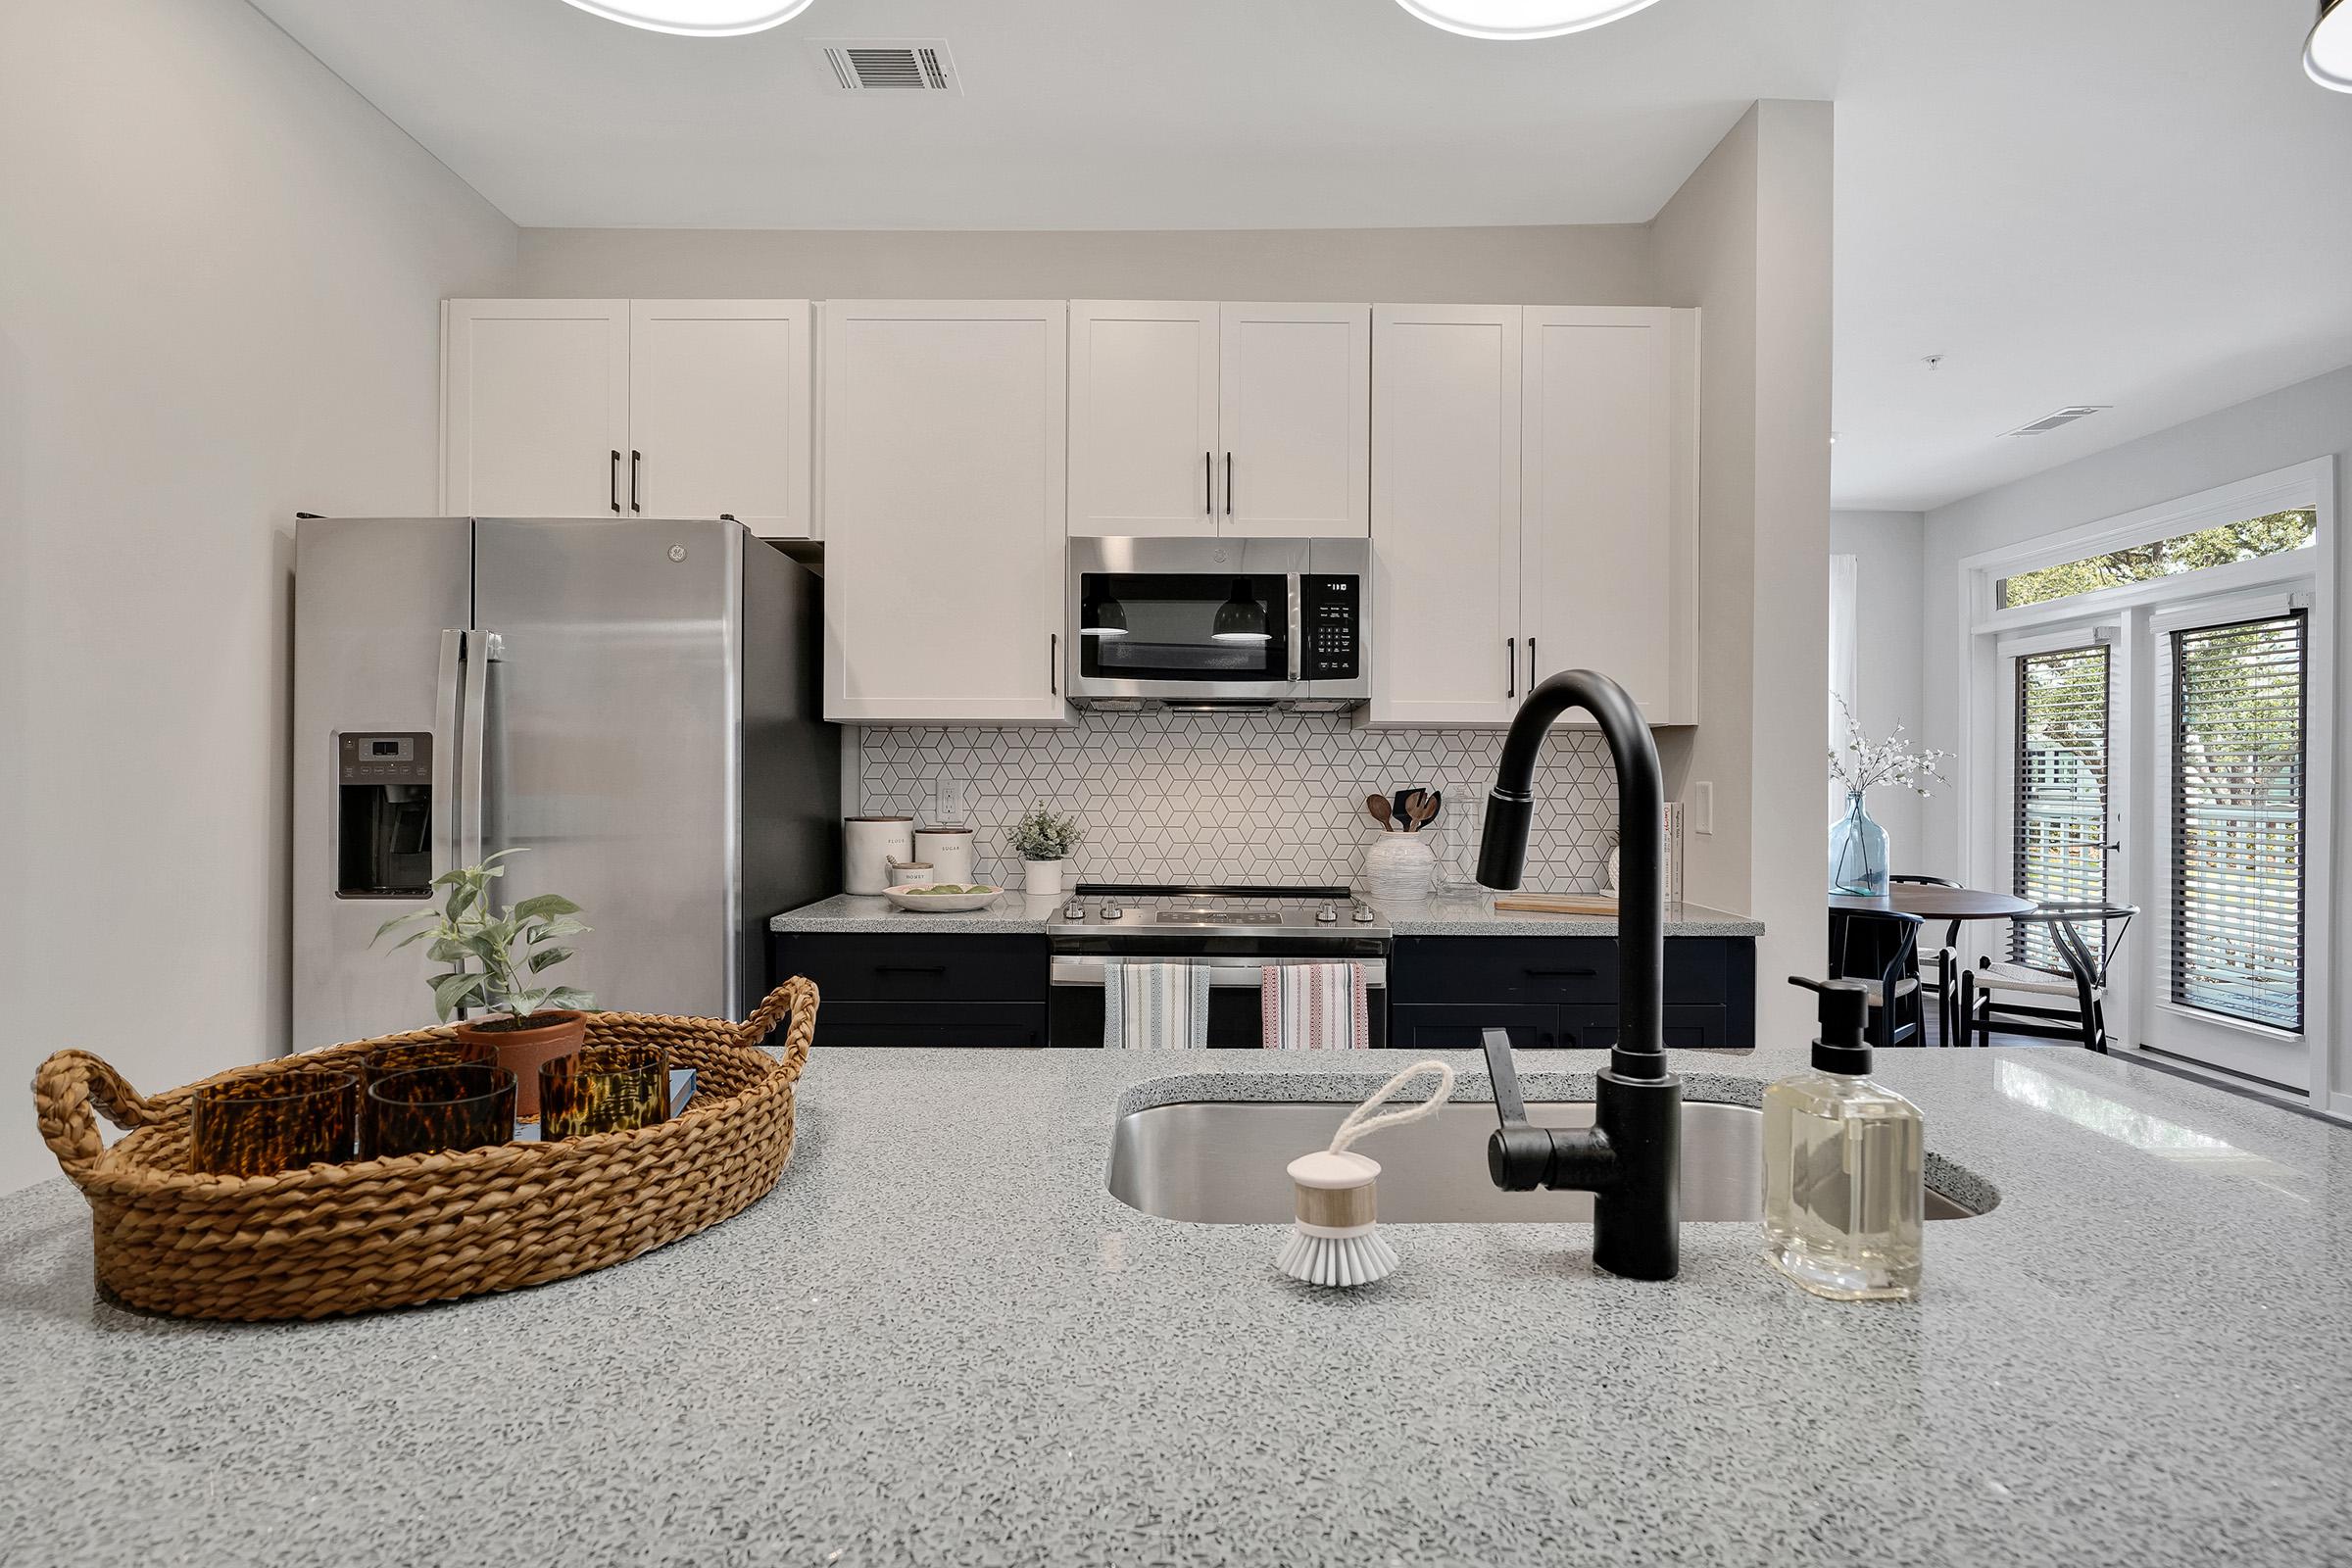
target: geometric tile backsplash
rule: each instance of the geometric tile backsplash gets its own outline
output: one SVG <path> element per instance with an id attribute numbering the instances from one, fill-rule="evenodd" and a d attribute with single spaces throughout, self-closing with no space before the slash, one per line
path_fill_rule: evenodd
<path id="1" fill-rule="evenodd" d="M 1022 870 L 1006 847 L 1006 831 L 1034 802 L 1077 814 L 1087 831 L 1070 881 L 1358 883 L 1361 854 L 1382 832 L 1365 811 L 1365 796 L 1418 786 L 1446 791 L 1442 814 L 1429 830 L 1442 862 L 1458 858 L 1462 876 L 1474 868 L 1481 818 L 1504 737 L 1497 729 L 1367 730 L 1343 713 L 1082 713 L 1074 728 L 863 727 L 858 763 L 862 812 L 976 827 L 977 876 L 1016 887 Z M 1596 730 L 1561 728 L 1547 739 L 1540 768 L 1525 885 L 1532 891 L 1578 892 L 1599 888 L 1614 836 L 1614 776 L 1605 743 Z"/>

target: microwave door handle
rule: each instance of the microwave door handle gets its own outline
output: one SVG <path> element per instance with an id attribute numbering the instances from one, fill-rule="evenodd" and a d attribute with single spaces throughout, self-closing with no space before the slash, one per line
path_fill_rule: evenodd
<path id="1" fill-rule="evenodd" d="M 467 634 L 455 628 L 441 631 L 432 736 L 431 789 L 433 799 L 431 863 L 435 877 L 457 868 L 461 828 L 455 780 L 461 717 L 462 643 Z"/>
<path id="2" fill-rule="evenodd" d="M 1303 631 L 1302 603 L 1302 583 L 1300 578 L 1295 575 L 1289 579 L 1289 662 L 1288 680 L 1295 685 L 1301 680 L 1301 669 Z"/>

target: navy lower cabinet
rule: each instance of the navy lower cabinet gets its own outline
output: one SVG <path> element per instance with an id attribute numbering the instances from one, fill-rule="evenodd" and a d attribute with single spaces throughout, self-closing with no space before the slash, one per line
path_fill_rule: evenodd
<path id="1" fill-rule="evenodd" d="M 1617 942 L 1612 937 L 1398 937 L 1391 965 L 1391 1046 L 1399 1050 L 1477 1050 L 1485 1027 L 1502 1027 L 1517 1049 L 1605 1049 L 1617 1043 Z M 1670 937 L 1666 940 L 1664 985 L 1664 1043 L 1673 1049 L 1751 1049 L 1754 1045 L 1754 944 L 1748 938 Z"/>
<path id="2" fill-rule="evenodd" d="M 790 932 L 770 935 L 772 982 L 803 974 L 816 983 L 820 1001 L 814 1042 L 816 1047 L 979 1048 L 1041 1049 L 1048 1043 L 1048 951 L 1043 935 L 920 935 Z"/>

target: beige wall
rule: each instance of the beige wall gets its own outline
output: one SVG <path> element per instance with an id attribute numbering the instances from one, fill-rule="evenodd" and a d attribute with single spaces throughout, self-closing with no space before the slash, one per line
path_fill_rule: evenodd
<path id="1" fill-rule="evenodd" d="M 1004 232 L 524 229 L 519 243 L 521 293 L 534 297 L 1026 298 L 1357 300 L 1394 302 L 1654 304 L 1646 225 L 1350 230 Z"/>
<path id="2" fill-rule="evenodd" d="M 1914 740 L 1922 734 L 1920 604 L 1925 515 L 1911 512 L 1838 511 L 1831 514 L 1829 550 L 1835 555 L 1854 555 L 1859 565 L 1858 625 L 1862 658 L 1856 716 L 1871 739 L 1883 739 L 1900 724 Z M 1922 840 L 1922 810 L 1927 802 L 1909 790 L 1887 787 L 1871 792 L 1869 809 L 1889 834 L 1894 870 L 1957 876 L 1936 861 Z M 1928 789 L 1940 797 L 1948 787 L 1931 782 Z"/>
<path id="3" fill-rule="evenodd" d="M 73 5 L 10 6 L 0 62 L 0 987 L 9 1026 L 0 1054 L 0 1191 L 55 1174 L 23 1093 L 39 1058 L 65 1045 L 96 1050 L 143 1089 L 161 1089 L 284 1049 L 288 988 L 288 775 L 291 517 L 296 509 L 365 514 L 435 507 L 438 299 L 512 290 L 516 229 L 242 0 L 76 0 Z"/>
<path id="4" fill-rule="evenodd" d="M 1698 728 L 1670 742 L 1669 784 L 1687 802 L 1696 782 L 1713 784 L 1715 835 L 1690 837 L 1690 896 L 1755 914 L 1768 928 L 1759 948 L 1758 1028 L 1763 1039 L 1804 1038 L 1812 1010 L 1780 977 L 1821 971 L 1823 943 L 1822 724 L 1827 659 L 1824 576 L 1828 552 L 1832 118 L 1829 104 L 1764 101 L 1742 119 L 1654 221 L 1654 251 L 1665 303 L 1703 309 L 1701 390 L 1702 634 Z"/>

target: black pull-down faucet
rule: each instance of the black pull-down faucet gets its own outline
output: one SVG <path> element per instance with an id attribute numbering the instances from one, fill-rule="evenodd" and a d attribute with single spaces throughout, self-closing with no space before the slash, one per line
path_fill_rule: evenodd
<path id="1" fill-rule="evenodd" d="M 1508 890 L 1520 886 L 1532 817 L 1534 770 L 1552 722 L 1569 708 L 1582 708 L 1596 719 L 1614 759 L 1619 801 L 1619 1033 L 1606 1069 L 1596 1073 L 1596 1125 L 1589 1130 L 1548 1130 L 1527 1124 L 1506 1034 L 1486 1030 L 1484 1040 L 1501 1126 L 1489 1143 L 1489 1169 L 1498 1189 L 1583 1190 L 1595 1194 L 1593 1262 L 1611 1273 L 1635 1279 L 1671 1280 L 1679 1271 L 1679 1167 L 1682 1081 L 1668 1071 L 1662 1036 L 1663 903 L 1663 784 L 1654 742 L 1637 705 L 1621 685 L 1593 671 L 1572 670 L 1553 675 L 1532 690 L 1512 721 L 1486 812 L 1478 880 L 1490 888 Z"/>

